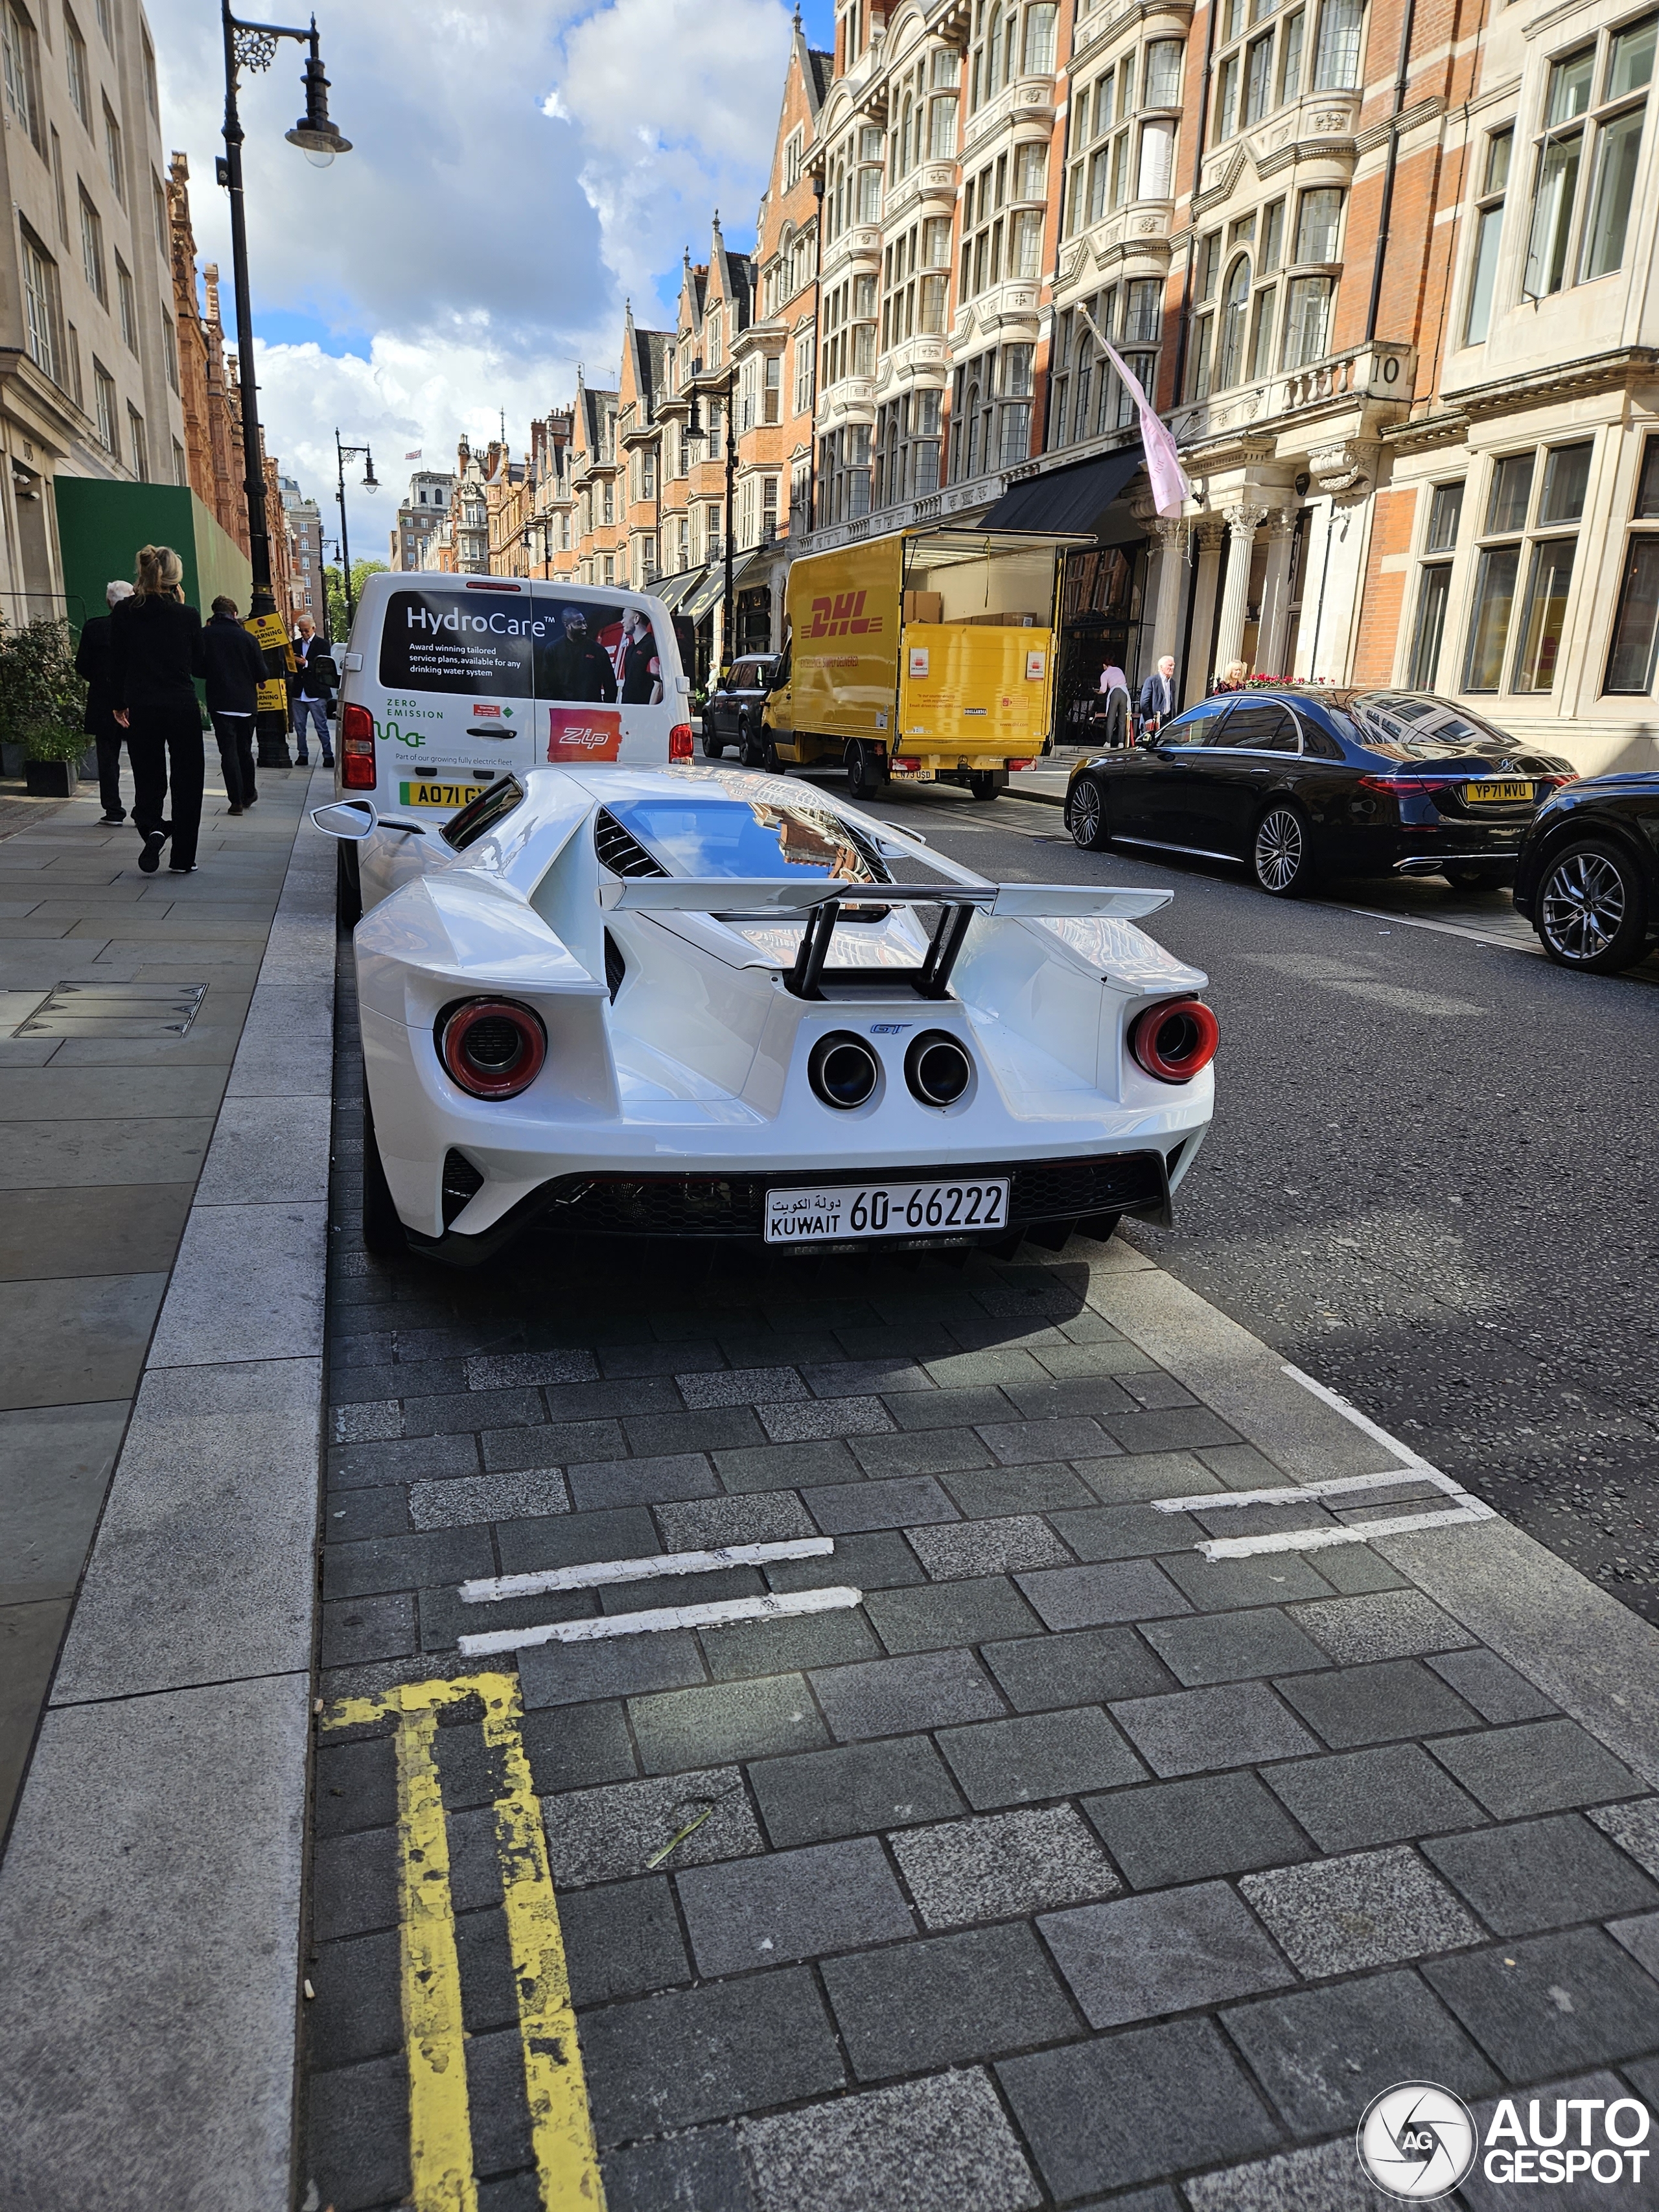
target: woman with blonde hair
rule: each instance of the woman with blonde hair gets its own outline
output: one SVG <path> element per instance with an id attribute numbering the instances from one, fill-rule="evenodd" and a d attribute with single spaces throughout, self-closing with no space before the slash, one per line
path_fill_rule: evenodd
<path id="1" fill-rule="evenodd" d="M 204 758 L 199 705 L 193 679 L 206 673 L 199 611 L 183 603 L 182 562 L 171 548 L 146 545 L 137 552 L 136 591 L 111 613 L 110 657 L 116 721 L 126 727 L 135 788 L 133 819 L 143 842 L 138 866 L 145 874 L 155 873 L 163 844 L 172 838 L 171 872 L 191 872 L 195 867 L 204 778 Z M 172 817 L 165 814 L 170 786 Z"/>
<path id="2" fill-rule="evenodd" d="M 1249 681 L 1250 671 L 1249 663 L 1242 659 L 1236 659 L 1230 663 L 1213 687 L 1215 692 L 1231 691 L 1244 688 Z"/>

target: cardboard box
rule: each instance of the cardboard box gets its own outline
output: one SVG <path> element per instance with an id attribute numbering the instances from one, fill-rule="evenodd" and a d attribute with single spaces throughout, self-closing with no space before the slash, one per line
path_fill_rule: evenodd
<path id="1" fill-rule="evenodd" d="M 943 621 L 943 598 L 941 592 L 922 590 L 910 590 L 902 593 L 902 622 L 939 624 Z"/>

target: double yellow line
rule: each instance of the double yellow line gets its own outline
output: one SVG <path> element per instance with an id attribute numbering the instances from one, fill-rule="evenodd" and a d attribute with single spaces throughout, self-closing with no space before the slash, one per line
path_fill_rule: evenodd
<path id="1" fill-rule="evenodd" d="M 378 1697 L 338 1700 L 319 1723 L 327 1731 L 395 1717 L 399 1860 L 401 2002 L 408 2069 L 412 2212 L 477 2212 L 462 1996 L 445 1816 L 435 1754 L 439 1709 L 477 1698 L 483 1704 L 484 1744 L 501 1757 L 502 1783 L 493 1807 L 508 1939 L 518 1993 L 520 2033 L 542 2212 L 603 2212 L 604 2198 L 557 1909 L 538 1800 L 520 1730 L 521 1709 L 517 1675 L 503 1672 L 403 1686 Z"/>

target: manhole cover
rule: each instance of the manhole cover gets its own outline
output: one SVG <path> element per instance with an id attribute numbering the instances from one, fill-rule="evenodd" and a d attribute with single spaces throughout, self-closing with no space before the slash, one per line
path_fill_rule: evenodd
<path id="1" fill-rule="evenodd" d="M 98 983 L 63 981 L 10 1033 L 15 1036 L 100 1036 L 113 1038 L 140 1038 L 159 1035 L 185 1035 L 191 1024 L 206 994 L 207 986 L 146 983 Z"/>

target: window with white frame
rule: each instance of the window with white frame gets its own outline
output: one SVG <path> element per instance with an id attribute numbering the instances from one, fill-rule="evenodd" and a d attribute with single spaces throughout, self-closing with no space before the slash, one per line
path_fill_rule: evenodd
<path id="1" fill-rule="evenodd" d="M 118 313 L 122 338 L 128 349 L 136 356 L 140 353 L 135 289 L 132 277 L 118 252 L 115 259 Z"/>
<path id="2" fill-rule="evenodd" d="M 1030 0 L 1023 7 L 1018 0 L 976 0 L 969 36 L 969 106 L 975 112 L 1018 77 L 1051 76 L 1055 69 L 1058 10 L 1052 0 Z"/>
<path id="3" fill-rule="evenodd" d="M 107 307 L 107 286 L 104 259 L 101 218 L 82 187 L 79 203 L 82 266 L 88 285 L 100 303 Z"/>
<path id="4" fill-rule="evenodd" d="M 1431 487 L 1429 515 L 1423 550 L 1425 557 L 1419 568 L 1418 595 L 1407 682 L 1410 689 L 1431 691 L 1437 688 L 1453 574 L 1450 556 L 1456 550 L 1465 491 L 1462 480 Z"/>
<path id="5" fill-rule="evenodd" d="M 37 38 L 33 23 L 18 0 L 0 0 L 0 63 L 3 66 L 6 104 L 38 152 L 44 153 Z"/>
<path id="6" fill-rule="evenodd" d="M 1489 332 L 1502 234 L 1504 207 L 1511 165 L 1515 133 L 1512 125 L 1486 137 L 1480 175 L 1481 190 L 1476 206 L 1468 297 L 1464 313 L 1463 343 L 1470 345 L 1484 343 Z"/>
<path id="7" fill-rule="evenodd" d="M 1461 685 L 1464 692 L 1493 694 L 1505 688 L 1517 694 L 1547 693 L 1553 690 L 1565 635 L 1566 607 L 1577 543 L 1577 527 L 1583 520 L 1594 445 L 1587 440 L 1499 457 L 1493 462 L 1476 560 L 1476 574 Z"/>
<path id="8" fill-rule="evenodd" d="M 849 424 L 835 430 L 820 441 L 817 481 L 818 524 L 827 526 L 860 518 L 870 512 L 872 441 L 870 425 Z"/>
<path id="9" fill-rule="evenodd" d="M 959 60 L 952 49 L 941 46 L 930 50 L 905 69 L 890 93 L 890 123 L 888 136 L 888 176 L 890 184 L 898 185 L 921 161 L 952 158 L 955 151 Z"/>
<path id="10" fill-rule="evenodd" d="M 1042 148 L 1021 146 L 1000 154 L 963 188 L 959 301 L 965 301 L 1008 279 L 1033 280 L 1041 274 L 1042 239 L 1046 216 L 1046 155 L 1041 163 L 1030 157 L 1045 153 Z"/>
<path id="11" fill-rule="evenodd" d="M 1049 410 L 1048 441 L 1052 447 L 1107 434 L 1135 420 L 1135 404 L 1116 373 L 1097 346 L 1089 323 L 1119 349 L 1127 368 L 1149 395 L 1155 390 L 1158 359 L 1154 348 L 1161 338 L 1162 283 L 1157 278 L 1135 278 L 1122 285 L 1108 287 L 1077 309 L 1067 309 L 1060 318 L 1054 354 L 1054 391 Z"/>
<path id="12" fill-rule="evenodd" d="M 1364 11 L 1363 0 L 1322 0 L 1319 14 L 1318 31 L 1315 51 L 1311 89 L 1317 92 L 1357 88 L 1360 82 L 1360 57 Z"/>
<path id="13" fill-rule="evenodd" d="M 103 118 L 106 169 L 118 203 L 125 204 L 125 179 L 121 129 L 106 101 L 102 110 Z"/>
<path id="14" fill-rule="evenodd" d="M 1652 691 L 1659 649 L 1659 435 L 1645 440 L 1638 479 L 1603 686 L 1604 693 L 1617 696 L 1646 695 Z"/>
<path id="15" fill-rule="evenodd" d="M 1531 209 L 1522 296 L 1534 301 L 1613 272 L 1623 261 L 1659 27 L 1658 14 L 1600 36 L 1551 63 L 1547 78 L 1541 127 L 1534 147 Z"/>
<path id="16" fill-rule="evenodd" d="M 805 141 L 804 128 L 797 126 L 787 139 L 783 152 L 784 189 L 788 191 L 799 183 L 804 170 Z"/>
<path id="17" fill-rule="evenodd" d="M 148 481 L 149 477 L 147 441 L 143 417 L 129 402 L 127 408 L 130 463 L 133 474 L 141 481 Z"/>
<path id="18" fill-rule="evenodd" d="M 1306 6 L 1279 9 L 1279 0 L 1219 0 L 1213 136 L 1220 143 L 1256 125 L 1276 109 L 1300 98 L 1304 89 L 1304 58 L 1308 12 Z M 1345 88 L 1356 82 L 1364 0 L 1324 0 L 1312 77 L 1317 89 Z"/>
<path id="19" fill-rule="evenodd" d="M 911 224 L 884 249 L 880 349 L 883 352 L 919 333 L 941 336 L 946 330 L 951 227 L 949 217 L 929 217 Z"/>
<path id="20" fill-rule="evenodd" d="M 61 316 L 57 266 L 27 223 L 20 225 L 20 237 L 26 345 L 30 356 L 46 376 L 60 385 L 64 383 L 60 342 Z"/>
<path id="21" fill-rule="evenodd" d="M 116 386 L 113 379 L 94 356 L 93 364 L 94 404 L 94 415 L 100 442 L 112 457 L 118 460 L 120 457 Z"/>
<path id="22" fill-rule="evenodd" d="M 936 387 L 909 390 L 884 404 L 878 412 L 875 440 L 872 502 L 878 510 L 929 495 L 939 489 L 943 392 Z"/>
<path id="23" fill-rule="evenodd" d="M 82 123 L 90 131 L 92 126 L 86 46 L 72 14 L 64 9 L 64 56 L 67 82 L 71 101 Z"/>
<path id="24" fill-rule="evenodd" d="M 816 332 L 810 328 L 799 331 L 793 342 L 793 412 L 797 416 L 810 413 L 815 404 L 814 369 Z"/>

